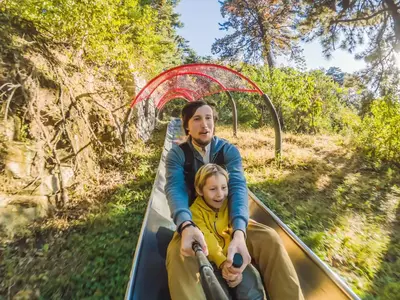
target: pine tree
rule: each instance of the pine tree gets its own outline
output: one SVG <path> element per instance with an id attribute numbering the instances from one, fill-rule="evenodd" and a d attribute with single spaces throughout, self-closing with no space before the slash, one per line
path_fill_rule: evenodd
<path id="1" fill-rule="evenodd" d="M 262 60 L 271 68 L 275 67 L 274 57 L 281 55 L 290 55 L 293 57 L 298 57 L 300 51 L 296 41 L 295 18 L 299 1 L 295 0 L 291 1 L 273 0 L 227 0 L 219 2 L 222 4 L 221 11 L 222 17 L 229 19 L 220 25 L 222 30 L 233 31 L 224 37 L 216 40 L 212 47 L 213 54 L 218 54 L 224 59 L 242 59 L 247 62 L 258 62 Z"/>
<path id="2" fill-rule="evenodd" d="M 358 59 L 364 59 L 368 63 L 368 67 L 364 72 L 365 77 L 371 83 L 378 88 L 381 83 L 385 81 L 392 81 L 397 75 L 395 68 L 398 54 L 395 52 L 400 50 L 400 3 L 393 0 L 381 0 L 373 1 L 355 0 L 351 1 L 318 0 L 316 1 L 304 1 L 303 21 L 299 29 L 303 34 L 308 33 L 304 40 L 307 41 L 320 37 L 324 53 L 328 58 L 337 47 L 346 50 L 352 53 L 362 48 L 362 50 L 354 56 Z"/>

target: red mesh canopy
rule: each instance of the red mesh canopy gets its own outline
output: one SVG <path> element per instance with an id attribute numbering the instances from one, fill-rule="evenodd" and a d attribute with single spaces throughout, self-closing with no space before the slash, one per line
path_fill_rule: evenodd
<path id="1" fill-rule="evenodd" d="M 195 101 L 204 97 L 210 95 L 226 91 L 233 91 L 257 93 L 262 94 L 262 91 L 258 88 L 256 84 L 238 72 L 226 67 L 214 64 L 189 64 L 170 69 L 162 73 L 153 79 L 140 91 L 131 104 L 132 106 L 146 99 L 154 102 L 157 108 L 160 109 L 170 100 L 178 98 L 182 98 L 191 101 Z"/>

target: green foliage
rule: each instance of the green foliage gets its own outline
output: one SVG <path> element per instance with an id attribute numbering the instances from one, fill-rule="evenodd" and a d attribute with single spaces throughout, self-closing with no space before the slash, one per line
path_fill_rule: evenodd
<path id="1" fill-rule="evenodd" d="M 182 107 L 187 103 L 187 101 L 182 99 L 173 99 L 166 104 L 163 109 L 163 114 L 164 120 L 168 121 L 170 120 L 166 118 L 168 117 L 173 117 L 180 118 L 181 114 Z"/>
<path id="2" fill-rule="evenodd" d="M 352 126 L 358 123 L 359 118 L 353 108 L 347 104 L 348 89 L 340 86 L 321 71 L 300 72 L 292 68 L 273 69 L 271 72 L 267 67 L 259 67 L 247 65 L 243 67 L 242 72 L 257 83 L 261 89 L 267 93 L 271 99 L 281 120 L 284 130 L 301 133 L 332 132 L 351 131 Z M 255 106 L 259 108 L 260 112 L 258 115 L 260 118 L 259 124 L 270 124 L 271 120 L 264 117 L 270 115 L 266 105 L 260 97 L 255 98 L 250 95 L 246 95 L 242 98 L 250 99 Z M 256 118 L 258 114 L 253 114 Z"/>
<path id="3" fill-rule="evenodd" d="M 255 128 L 260 126 L 259 121 L 261 118 L 261 113 L 257 106 L 259 96 L 253 97 L 255 96 L 242 93 L 234 92 L 230 92 L 234 100 L 236 105 L 238 122 L 240 126 L 246 127 L 250 127 Z M 206 100 L 215 103 L 217 110 L 219 123 L 224 124 L 232 124 L 233 120 L 233 111 L 232 104 L 228 97 L 225 93 L 208 96 Z"/>
<path id="4" fill-rule="evenodd" d="M 357 141 L 359 146 L 363 149 L 368 156 L 379 159 L 393 161 L 400 163 L 400 103 L 392 96 L 388 96 L 384 98 L 376 100 L 371 104 L 371 112 L 363 119 Z"/>
<path id="5" fill-rule="evenodd" d="M 340 68 L 336 67 L 331 67 L 327 70 L 326 75 L 331 76 L 334 81 L 341 85 L 343 85 L 344 84 L 345 74 Z"/>
<path id="6" fill-rule="evenodd" d="M 255 104 L 251 101 L 253 97 L 244 97 L 241 99 L 240 97 L 236 103 L 238 112 L 238 122 L 239 122 L 246 127 L 256 127 L 259 125 L 259 121 L 258 121 L 261 117 L 260 112 L 257 108 Z"/>
<path id="7" fill-rule="evenodd" d="M 385 287 L 381 300 L 393 300 L 393 296 L 397 295 L 398 297 L 400 294 L 400 283 L 398 282 L 391 282 Z"/>
<path id="8" fill-rule="evenodd" d="M 177 59 L 173 59 L 176 48 L 174 40 L 175 34 L 174 27 L 178 25 L 177 20 L 177 15 L 173 13 L 174 1 L 164 1 L 159 4 L 150 5 L 137 0 L 127 0 L 123 1 L 109 0 L 80 1 L 66 0 L 53 1 L 39 0 L 11 0 L 4 3 L 2 7 L 2 12 L 16 18 L 21 18 L 32 22 L 39 31 L 48 35 L 53 41 L 75 49 L 71 55 L 81 55 L 89 61 L 99 65 L 106 65 L 117 74 L 129 70 L 150 70 L 155 67 L 160 68 L 162 64 L 172 63 Z"/>

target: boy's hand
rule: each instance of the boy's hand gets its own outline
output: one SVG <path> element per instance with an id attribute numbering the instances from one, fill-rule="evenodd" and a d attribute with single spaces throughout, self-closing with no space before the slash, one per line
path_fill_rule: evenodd
<path id="1" fill-rule="evenodd" d="M 240 269 L 236 269 L 232 267 L 228 267 L 227 261 L 225 261 L 220 267 L 222 274 L 223 277 L 227 282 L 234 281 L 238 278 L 241 273 L 238 273 L 238 270 Z"/>
<path id="2" fill-rule="evenodd" d="M 242 274 L 240 273 L 234 273 L 231 271 L 239 270 L 232 267 L 227 267 L 227 261 L 226 261 L 220 266 L 220 270 L 221 268 L 223 278 L 225 279 L 229 287 L 233 288 L 237 286 L 242 280 Z"/>
<path id="3" fill-rule="evenodd" d="M 242 277 L 243 275 L 242 274 L 238 274 L 236 279 L 232 281 L 227 281 L 227 283 L 230 288 L 234 288 L 235 287 L 241 283 L 243 277 Z"/>

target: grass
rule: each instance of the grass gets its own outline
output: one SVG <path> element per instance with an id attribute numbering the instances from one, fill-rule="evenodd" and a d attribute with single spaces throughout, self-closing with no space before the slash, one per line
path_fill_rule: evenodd
<path id="1" fill-rule="evenodd" d="M 283 162 L 279 168 L 274 161 L 274 137 L 272 129 L 240 130 L 237 139 L 231 136 L 231 127 L 218 127 L 218 135 L 228 139 L 238 146 L 242 154 L 249 187 L 262 200 L 323 260 L 344 278 L 362 299 L 399 300 L 400 278 L 400 171 L 393 166 L 368 162 L 361 158 L 349 141 L 339 136 L 314 136 L 285 134 L 283 141 Z M 134 251 L 162 148 L 164 131 L 158 131 L 150 144 L 137 143 L 123 159 L 124 165 L 110 167 L 109 163 L 104 163 L 103 174 L 96 184 L 88 185 L 83 197 L 76 195 L 76 201 L 50 219 L 33 225 L 29 230 L 10 241 L 3 241 L 0 247 L 0 298 L 27 299 L 101 299 L 122 298 L 125 292 Z"/>
<path id="2" fill-rule="evenodd" d="M 81 199 L 45 222 L 35 224 L 21 235 L 10 241 L 3 241 L 0 250 L 0 299 L 122 299 L 125 293 L 135 248 L 160 157 L 165 132 L 158 132 L 151 142 L 145 144 L 137 142 L 123 159 L 123 165 L 105 169 L 102 177 L 98 183 L 98 187 L 88 185 L 85 200 Z"/>
<path id="3" fill-rule="evenodd" d="M 229 126 L 218 129 L 218 135 L 231 141 L 238 146 L 243 157 L 245 171 L 249 188 L 289 226 L 315 253 L 345 279 L 355 292 L 363 299 L 400 299 L 400 170 L 393 165 L 375 163 L 364 160 L 352 146 L 351 141 L 339 136 L 330 136 L 318 135 L 314 136 L 285 134 L 283 140 L 283 161 L 281 167 L 277 167 L 274 158 L 274 135 L 271 129 L 240 131 L 237 138 L 233 137 Z"/>

